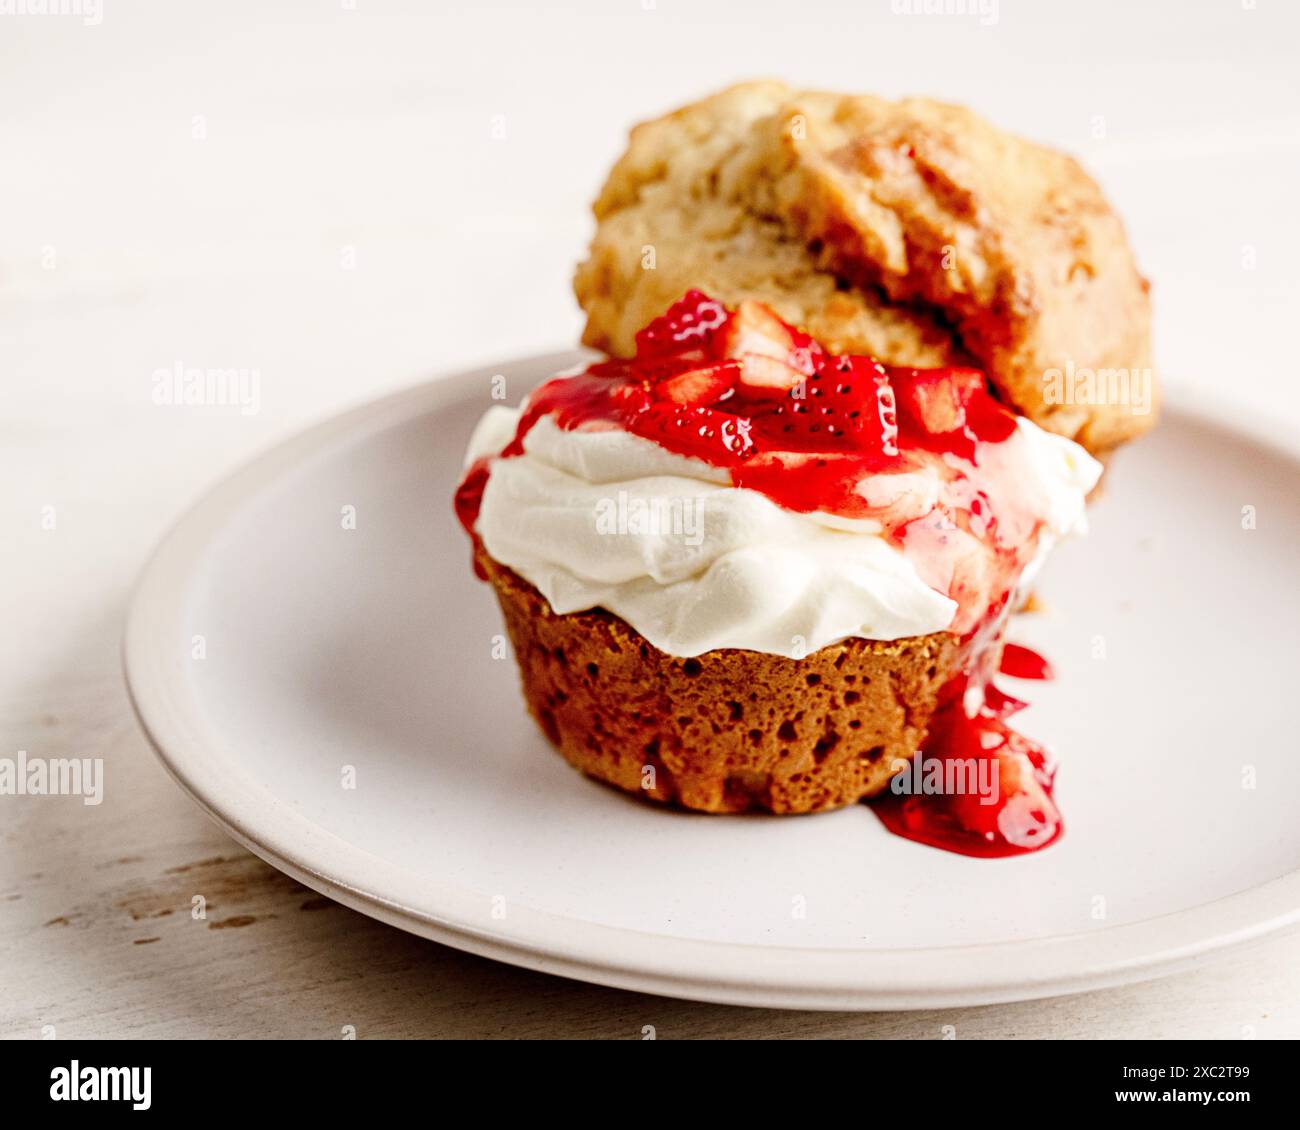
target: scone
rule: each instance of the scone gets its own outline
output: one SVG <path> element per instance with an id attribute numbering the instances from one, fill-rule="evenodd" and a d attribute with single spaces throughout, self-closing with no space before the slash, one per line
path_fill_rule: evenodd
<path id="1" fill-rule="evenodd" d="M 757 298 L 834 350 L 869 355 L 896 366 L 973 365 L 982 369 L 1004 403 L 1045 428 L 1103 454 L 1152 426 L 1157 396 L 1151 367 L 1148 286 L 1136 267 L 1122 227 L 1095 184 L 1073 158 L 1001 132 L 966 109 L 917 98 L 899 101 L 792 90 L 777 82 L 742 84 L 635 128 L 594 207 L 598 225 L 588 259 L 578 269 L 574 288 L 587 316 L 585 343 L 620 357 L 632 355 L 636 331 L 692 287 L 729 304 Z"/>
<path id="2" fill-rule="evenodd" d="M 537 589 L 481 551 L 480 562 L 497 595 L 521 673 L 526 703 L 546 735 L 574 767 L 596 778 L 645 797 L 715 814 L 755 809 L 784 814 L 834 809 L 877 794 L 919 746 L 941 691 L 958 670 L 958 639 L 946 631 L 888 642 L 849 637 L 798 660 L 754 650 L 714 649 L 686 659 L 668 654 L 650 643 L 624 620 L 602 609 L 558 615 Z"/>
<path id="3" fill-rule="evenodd" d="M 925 841 L 985 855 L 1034 849 L 1060 833 L 1047 757 L 1005 724 L 1019 704 L 993 687 L 1006 619 L 1053 543 L 1080 530 L 1100 465 L 1083 448 L 999 404 L 977 368 L 890 368 L 866 356 L 836 354 L 753 299 L 731 308 L 694 290 L 633 336 L 631 359 L 601 361 L 541 385 L 519 409 L 489 408 L 471 442 L 456 509 L 474 541 L 477 569 L 496 591 L 522 674 L 525 699 L 543 731 L 574 766 L 623 790 L 701 811 L 803 813 L 835 808 L 892 789 L 920 749 L 936 762 L 939 779 L 969 764 L 968 786 L 935 799 L 920 785 L 881 812 L 891 828 Z"/>

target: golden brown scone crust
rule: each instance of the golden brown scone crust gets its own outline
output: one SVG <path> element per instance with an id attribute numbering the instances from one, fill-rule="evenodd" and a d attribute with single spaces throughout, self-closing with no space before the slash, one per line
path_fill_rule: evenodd
<path id="1" fill-rule="evenodd" d="M 574 289 L 588 316 L 584 342 L 617 355 L 631 354 L 635 331 L 693 286 L 729 303 L 756 296 L 834 349 L 869 353 L 895 365 L 978 364 L 1006 402 L 1041 425 L 1101 453 L 1148 428 L 1156 417 L 1125 404 L 1050 404 L 1044 373 L 1054 369 L 1150 369 L 1149 299 L 1120 222 L 1075 159 L 1003 133 L 966 109 L 919 98 L 895 102 L 873 97 L 792 91 L 778 82 L 739 85 L 636 128 L 593 208 L 599 225 L 587 259 L 578 269 Z"/>
<path id="2" fill-rule="evenodd" d="M 536 588 L 480 552 L 479 558 L 497 594 L 520 669 L 527 706 L 547 736 L 573 766 L 595 778 L 650 799 L 714 813 L 766 810 L 778 813 L 803 813 L 841 807 L 882 791 L 893 774 L 895 761 L 910 759 L 923 738 L 941 686 L 954 674 L 959 660 L 956 638 L 947 632 L 885 643 L 856 639 L 822 648 L 801 661 L 743 650 L 716 650 L 692 659 L 677 659 L 655 648 L 623 620 L 603 610 L 557 616 Z"/>

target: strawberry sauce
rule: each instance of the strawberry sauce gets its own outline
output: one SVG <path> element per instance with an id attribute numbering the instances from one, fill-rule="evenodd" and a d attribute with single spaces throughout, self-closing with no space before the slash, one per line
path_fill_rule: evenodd
<path id="1" fill-rule="evenodd" d="M 931 779 L 942 792 L 913 791 L 906 796 L 889 791 L 871 804 L 884 825 L 895 834 L 948 851 L 985 858 L 1003 857 L 1040 849 L 1059 839 L 1064 826 L 1051 794 L 1055 765 L 1041 746 L 1010 728 L 1004 719 L 1026 705 L 1018 700 L 998 695 L 998 706 L 983 705 L 972 719 L 954 702 L 942 708 L 931 722 L 925 743 L 911 767 L 895 780 L 919 780 L 924 790 Z M 967 783 L 965 788 L 952 789 L 952 781 Z"/>
<path id="2" fill-rule="evenodd" d="M 1055 678 L 1055 673 L 1048 661 L 1036 651 L 1019 644 L 1007 643 L 1004 647 L 999 668 L 1001 672 L 1013 677 L 1029 680 L 1051 680 Z"/>
<path id="3" fill-rule="evenodd" d="M 962 671 L 945 689 L 913 767 L 898 776 L 925 791 L 887 796 L 873 805 L 890 832 L 934 846 L 974 856 L 1013 855 L 1043 847 L 1061 834 L 1061 819 L 1050 799 L 1054 767 L 1045 751 L 1005 723 L 1025 704 L 992 686 L 994 667 L 1021 678 L 1051 678 L 1046 661 L 1016 644 L 997 650 L 1021 574 L 1036 552 L 1043 520 L 1022 502 L 1024 470 L 1015 417 L 991 395 L 981 371 L 957 368 L 926 370 L 886 367 L 870 357 L 833 355 L 759 303 L 744 301 L 733 311 L 693 290 L 638 334 L 635 357 L 597 362 L 577 375 L 554 378 L 530 395 L 513 439 L 498 458 L 520 455 L 529 429 L 545 415 L 562 429 L 621 429 L 729 472 L 734 486 L 755 490 L 789 511 L 826 513 L 882 536 L 905 555 L 925 583 L 957 604 L 951 630 L 963 639 Z M 468 470 L 456 494 L 456 512 L 472 538 L 492 460 L 479 460 Z M 935 793 L 928 784 L 951 784 L 960 768 L 979 789 Z"/>

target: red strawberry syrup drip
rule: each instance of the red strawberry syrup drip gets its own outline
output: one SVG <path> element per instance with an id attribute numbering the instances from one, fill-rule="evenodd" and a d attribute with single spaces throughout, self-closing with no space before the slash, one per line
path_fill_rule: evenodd
<path id="1" fill-rule="evenodd" d="M 480 456 L 466 470 L 455 494 L 454 503 L 456 514 L 471 537 L 474 549 L 471 560 L 474 571 L 479 580 L 487 581 L 488 577 L 478 558 L 479 539 L 475 527 L 489 473 L 490 459 Z"/>
<path id="2" fill-rule="evenodd" d="M 996 671 L 1007 671 L 1005 652 L 1014 649 L 1012 664 L 1020 662 L 1022 653 L 1041 659 L 1035 670 L 1051 673 L 1045 662 L 1028 649 L 1008 643 L 1000 659 L 996 649 L 1010 609 L 1004 605 L 963 642 L 963 672 L 944 688 L 924 742 L 909 767 L 892 780 L 889 789 L 871 804 L 886 828 L 899 836 L 955 853 L 984 858 L 1008 857 L 1043 848 L 1061 838 L 1064 823 L 1051 795 L 1056 766 L 1047 749 L 1008 726 L 1006 721 L 1028 705 L 1003 691 L 991 681 Z"/>
<path id="3" fill-rule="evenodd" d="M 1014 415 L 995 400 L 979 370 L 889 368 L 868 357 L 835 355 L 757 302 L 743 302 L 734 311 L 693 290 L 638 334 L 635 357 L 597 362 L 579 374 L 551 379 L 529 396 L 514 437 L 496 459 L 521 455 L 528 431 L 545 415 L 563 430 L 621 429 L 729 472 L 734 486 L 755 490 L 787 510 L 865 521 L 906 556 L 923 581 L 958 604 L 951 629 L 963 639 L 962 671 L 944 690 L 920 757 L 953 768 L 967 764 L 987 786 L 984 798 L 970 794 L 890 796 L 875 807 L 888 828 L 899 835 L 968 855 L 1011 855 L 1045 846 L 1059 836 L 1062 824 L 1050 797 L 1053 770 L 1045 751 L 1005 725 L 1023 704 L 990 685 L 1001 635 L 1020 574 L 1036 552 L 1042 520 L 1023 505 L 1020 483 L 1025 472 Z M 492 459 L 481 459 L 469 467 L 456 495 L 456 512 L 477 546 L 476 522 Z M 1003 671 L 1023 677 L 1050 677 L 1050 668 L 1030 651 L 1011 645 L 1003 655 Z"/>
<path id="4" fill-rule="evenodd" d="M 897 835 L 949 851 L 986 858 L 1016 855 L 1048 846 L 1063 834 L 1063 822 L 1051 795 L 1056 766 L 1045 748 L 1006 726 L 1006 720 L 1026 707 L 1026 703 L 1003 692 L 986 675 L 974 674 L 956 680 L 943 691 L 940 708 L 930 726 L 924 746 L 900 781 L 924 790 L 924 778 L 916 775 L 931 772 L 946 788 L 956 784 L 960 790 L 942 794 L 915 792 L 903 795 L 892 790 L 874 804 L 875 810 L 886 827 Z M 1051 680 L 1055 675 L 1047 660 L 1022 644 L 1006 643 L 997 669 L 1002 673 L 1022 679 Z M 962 707 L 972 685 L 982 676 L 982 703 L 972 718 Z"/>
<path id="5" fill-rule="evenodd" d="M 1004 646 L 999 671 L 1013 677 L 1029 680 L 1051 680 L 1055 678 L 1054 670 L 1046 659 L 1034 650 L 1019 644 L 1008 643 Z"/>
<path id="6" fill-rule="evenodd" d="M 889 791 L 872 805 L 885 827 L 899 836 L 959 854 L 987 858 L 1017 855 L 1043 848 L 1060 837 L 1064 824 L 1051 796 L 1055 765 L 1043 747 L 1010 728 L 1004 719 L 1025 705 L 1016 700 L 1002 697 L 998 708 L 985 704 L 970 718 L 957 699 L 940 710 L 932 721 L 924 744 L 911 766 L 895 779 L 914 790 L 905 795 Z M 932 772 L 934 792 L 923 791 L 932 785 L 925 777 Z"/>

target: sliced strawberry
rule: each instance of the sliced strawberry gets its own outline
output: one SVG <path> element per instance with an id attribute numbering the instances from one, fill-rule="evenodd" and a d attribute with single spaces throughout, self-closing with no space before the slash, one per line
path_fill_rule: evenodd
<path id="1" fill-rule="evenodd" d="M 705 460 L 719 466 L 731 466 L 751 455 L 754 449 L 748 420 L 709 407 L 679 404 L 669 401 L 657 401 L 630 418 L 626 424 L 627 430 L 652 440 L 669 451 Z"/>
<path id="2" fill-rule="evenodd" d="M 728 312 L 722 304 L 697 290 L 690 290 L 660 317 L 651 322 L 636 334 L 637 357 L 652 357 L 678 353 L 684 348 L 706 345 L 723 325 L 728 323 Z"/>
<path id="3" fill-rule="evenodd" d="M 978 792 L 971 792 L 952 794 L 946 798 L 946 806 L 951 815 L 964 830 L 986 840 L 993 841 L 998 837 L 999 822 L 1003 809 L 998 758 L 972 759 L 966 762 L 964 768 L 968 777 L 973 775 L 977 782 L 981 779 L 998 789 L 998 794 L 985 804 Z"/>
<path id="4" fill-rule="evenodd" d="M 763 438 L 763 446 L 770 450 L 786 450 L 794 452 L 859 453 L 864 455 L 881 452 L 879 437 L 862 419 L 854 419 L 808 398 L 787 395 L 774 398 L 767 404 L 754 404 L 750 410 L 756 433 Z"/>
<path id="5" fill-rule="evenodd" d="M 960 430 L 967 424 L 967 407 L 974 397 L 985 393 L 985 377 L 979 370 L 956 368 L 925 370 L 895 368 L 889 371 L 900 413 L 921 431 L 930 435 L 943 435 Z"/>
<path id="6" fill-rule="evenodd" d="M 749 353 L 740 355 L 740 382 L 751 389 L 788 391 L 793 389 L 806 379 L 806 374 L 793 367 L 784 360 L 763 354 Z"/>
<path id="7" fill-rule="evenodd" d="M 787 363 L 796 342 L 791 330 L 764 304 L 750 298 L 740 302 L 727 324 L 722 340 L 723 354 L 728 357 L 740 358 L 750 354 L 769 357 Z"/>
<path id="8" fill-rule="evenodd" d="M 1044 749 L 1011 728 L 987 708 L 968 718 L 957 701 L 951 703 L 937 714 L 925 739 L 922 755 L 926 762 L 941 761 L 943 794 L 913 794 L 892 806 L 888 800 L 878 810 L 887 827 L 903 836 L 972 855 L 1005 856 L 1042 847 L 1059 837 L 1063 823 L 1050 795 L 1052 772 Z"/>
<path id="9" fill-rule="evenodd" d="M 1009 728 L 1004 721 L 985 708 L 973 718 L 954 717 L 948 725 L 941 724 L 926 742 L 934 750 L 941 750 L 944 757 L 957 760 L 965 768 L 966 790 L 947 795 L 947 809 L 963 828 L 988 841 L 1002 840 L 1017 848 L 1032 848 L 1048 842 L 1059 832 L 1060 816 L 1048 793 L 1050 774 L 1042 775 L 1037 764 L 1046 762 L 1046 754 L 1036 743 Z"/>
<path id="10" fill-rule="evenodd" d="M 640 384 L 619 384 L 611 387 L 609 393 L 610 398 L 625 412 L 638 412 L 647 407 L 650 402 L 650 396 Z"/>
<path id="11" fill-rule="evenodd" d="M 765 437 L 768 448 L 796 451 L 852 452 L 879 456 L 880 469 L 899 469 L 890 461 L 897 458 L 897 424 L 888 377 L 879 365 L 867 358 L 835 358 L 822 355 L 815 359 L 814 373 L 783 394 L 750 403 L 757 433 Z M 747 370 L 751 365 L 750 357 L 742 365 Z M 748 389 L 745 375 L 740 388 Z"/>
<path id="12" fill-rule="evenodd" d="M 885 376 L 875 375 L 873 382 L 877 418 L 880 422 L 882 449 L 888 455 L 898 455 L 898 426 L 896 394 L 889 378 Z"/>
<path id="13" fill-rule="evenodd" d="M 1033 742 L 1018 733 L 1010 732 L 1007 741 L 998 751 L 1001 790 L 1003 798 L 997 821 L 997 830 L 1008 843 L 1021 848 L 1033 848 L 1051 841 L 1059 833 L 1061 818 L 1035 766 L 1030 751 L 1042 753 Z"/>
<path id="14" fill-rule="evenodd" d="M 740 372 L 740 364 L 733 361 L 726 361 L 689 370 L 661 381 L 653 386 L 653 393 L 657 398 L 685 405 L 705 405 L 715 403 L 734 388 Z"/>
<path id="15" fill-rule="evenodd" d="M 785 324 L 765 304 L 749 299 L 742 301 L 732 315 L 719 342 L 724 355 L 742 361 L 741 386 L 761 394 L 790 391 L 814 374 L 825 355 L 820 345 L 804 333 Z"/>

